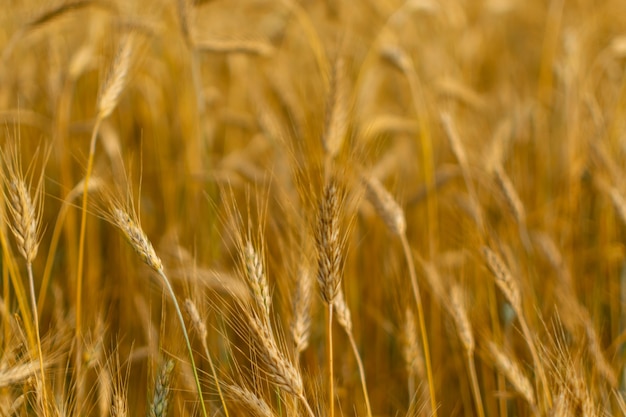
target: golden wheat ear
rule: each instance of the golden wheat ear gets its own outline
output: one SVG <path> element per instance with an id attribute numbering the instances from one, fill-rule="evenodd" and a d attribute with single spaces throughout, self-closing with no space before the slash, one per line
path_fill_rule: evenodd
<path id="1" fill-rule="evenodd" d="M 2 167 L 2 192 L 7 203 L 8 219 L 6 219 L 9 228 L 14 235 L 18 250 L 25 260 L 28 275 L 30 300 L 36 340 L 36 348 L 39 361 L 40 377 L 37 383 L 39 388 L 41 403 L 41 410 L 45 416 L 49 416 L 44 362 L 42 349 L 33 270 L 33 264 L 38 252 L 41 235 L 41 218 L 43 210 L 43 182 L 44 172 L 43 168 L 33 188 L 34 172 L 32 163 L 25 173 L 21 164 L 19 147 L 21 143 L 18 135 L 13 144 L 8 146 L 0 152 Z"/>

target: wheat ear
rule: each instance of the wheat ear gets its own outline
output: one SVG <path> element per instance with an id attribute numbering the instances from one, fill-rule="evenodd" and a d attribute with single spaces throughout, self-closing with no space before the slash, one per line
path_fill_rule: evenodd
<path id="1" fill-rule="evenodd" d="M 496 366 L 505 376 L 521 396 L 527 401 L 536 416 L 538 414 L 536 401 L 532 385 L 528 378 L 522 371 L 519 366 L 494 343 L 490 342 L 488 346 L 491 353 L 495 361 Z"/>
<path id="2" fill-rule="evenodd" d="M 272 331 L 266 324 L 264 319 L 259 318 L 255 312 L 251 312 L 244 310 L 244 314 L 247 316 L 250 329 L 256 341 L 260 353 L 259 357 L 268 369 L 268 376 L 274 384 L 289 393 L 293 395 L 301 401 L 310 417 L 316 417 L 304 394 L 304 388 L 301 374 L 298 370 L 284 354 L 279 348 Z"/>
<path id="3" fill-rule="evenodd" d="M 246 408 L 247 408 L 258 417 L 275 417 L 274 413 L 267 402 L 248 389 L 237 385 L 226 385 L 225 388 L 226 392 L 234 399 L 244 404 Z"/>
<path id="4" fill-rule="evenodd" d="M 156 379 L 151 403 L 149 404 L 148 417 L 166 417 L 168 413 L 170 390 L 171 376 L 174 366 L 174 362 L 171 360 L 167 360 L 160 365 L 157 377 Z"/>
<path id="5" fill-rule="evenodd" d="M 261 257 L 255 249 L 251 242 L 249 240 L 245 243 L 244 252 L 244 260 L 246 271 L 246 275 L 249 286 L 252 292 L 252 296 L 256 303 L 263 313 L 263 317 L 269 321 L 271 304 L 271 299 L 268 282 L 265 273 Z"/>
<path id="6" fill-rule="evenodd" d="M 298 273 L 297 285 L 293 301 L 293 319 L 290 328 L 294 344 L 296 358 L 308 347 L 310 335 L 311 318 L 310 314 L 313 286 L 312 278 L 307 269 L 303 268 Z"/>
<path id="7" fill-rule="evenodd" d="M 110 208 L 109 216 L 113 224 L 119 228 L 140 258 L 154 271 L 158 274 L 173 303 L 180 323 L 187 348 L 199 398 L 204 417 L 207 417 L 207 413 L 203 398 L 202 390 L 195 363 L 192 349 L 184 319 L 175 293 L 165 272 L 161 260 L 157 255 L 150 241 L 135 219 L 120 207 L 113 204 Z"/>
<path id="8" fill-rule="evenodd" d="M 474 397 L 477 414 L 480 417 L 484 417 L 484 411 L 474 361 L 475 342 L 470 322 L 465 305 L 461 288 L 458 284 L 453 284 L 450 290 L 450 304 L 449 309 L 455 322 L 458 334 L 465 351 L 472 390 Z"/>
<path id="9" fill-rule="evenodd" d="M 38 251 L 40 235 L 40 226 L 43 190 L 43 170 L 36 186 L 34 196 L 32 198 L 21 168 L 17 147 L 2 153 L 5 170 L 3 177 L 6 189 L 4 195 L 8 205 L 8 212 L 13 222 L 8 225 L 16 240 L 18 250 L 25 260 L 28 274 L 30 298 L 36 337 L 37 353 L 39 361 L 42 392 L 42 408 L 44 416 L 48 417 L 46 384 L 38 314 L 32 265 Z"/>
<path id="10" fill-rule="evenodd" d="M 318 273 L 317 277 L 322 298 L 326 304 L 328 313 L 327 332 L 328 357 L 329 399 L 330 417 L 334 417 L 334 388 L 332 322 L 334 301 L 338 293 L 341 280 L 341 262 L 342 258 L 339 225 L 340 196 L 334 178 L 330 178 L 324 188 L 324 194 L 320 206 L 316 234 L 316 242 L 318 254 Z"/>

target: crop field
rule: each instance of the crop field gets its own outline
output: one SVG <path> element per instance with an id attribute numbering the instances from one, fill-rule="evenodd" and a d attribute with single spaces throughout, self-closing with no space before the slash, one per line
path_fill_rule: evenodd
<path id="1" fill-rule="evenodd" d="M 0 416 L 400 417 L 626 416 L 626 6 L 622 0 L 2 0 L 0 14 Z"/>

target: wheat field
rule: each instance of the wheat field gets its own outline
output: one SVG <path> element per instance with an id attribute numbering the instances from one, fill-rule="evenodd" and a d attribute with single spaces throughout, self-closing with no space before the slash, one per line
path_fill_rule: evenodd
<path id="1" fill-rule="evenodd" d="M 0 14 L 0 249 L 0 416 L 278 416 L 503 416 L 626 416 L 626 7 L 622 1 L 560 0 L 227 0 L 4 0 Z"/>

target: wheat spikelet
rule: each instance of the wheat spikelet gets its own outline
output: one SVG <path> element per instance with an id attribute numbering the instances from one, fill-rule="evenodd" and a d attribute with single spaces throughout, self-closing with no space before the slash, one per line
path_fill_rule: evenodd
<path id="1" fill-rule="evenodd" d="M 481 249 L 488 266 L 496 279 L 496 283 L 502 292 L 510 303 L 517 314 L 520 315 L 521 311 L 521 296 L 518 284 L 506 266 L 503 260 L 492 250 L 485 246 Z"/>
<path id="2" fill-rule="evenodd" d="M 422 354 L 419 343 L 417 327 L 415 321 L 415 316 L 412 310 L 406 307 L 404 321 L 402 331 L 403 337 L 402 352 L 406 367 L 407 373 L 411 379 L 417 378 L 421 379 L 425 379 L 426 374 Z"/>
<path id="3" fill-rule="evenodd" d="M 112 205 L 110 214 L 113 224 L 119 228 L 123 233 L 127 240 L 142 260 L 156 272 L 162 272 L 163 268 L 162 261 L 157 255 L 150 241 L 139 225 L 129 213 L 117 206 Z"/>
<path id="4" fill-rule="evenodd" d="M 489 342 L 488 347 L 495 362 L 495 364 L 501 373 L 504 374 L 514 388 L 528 403 L 534 409 L 536 405 L 535 397 L 531 382 L 516 363 L 507 355 L 493 342 Z"/>
<path id="5" fill-rule="evenodd" d="M 268 282 L 264 270 L 261 258 L 250 241 L 247 241 L 244 250 L 244 258 L 246 270 L 246 276 L 254 299 L 266 318 L 269 320 L 270 314 L 271 300 Z"/>
<path id="6" fill-rule="evenodd" d="M 294 343 L 296 355 L 302 352 L 308 347 L 310 335 L 311 319 L 310 311 L 313 291 L 312 278 L 307 269 L 301 268 L 298 273 L 297 285 L 293 300 L 293 317 L 290 329 Z"/>
<path id="7" fill-rule="evenodd" d="M 341 279 L 341 265 L 342 259 L 339 224 L 339 216 L 340 198 L 336 183 L 334 179 L 330 179 L 324 189 L 324 195 L 320 205 L 319 214 L 316 232 L 316 241 L 318 256 L 318 272 L 317 277 L 322 297 L 327 304 L 332 304 L 337 294 Z"/>
<path id="8" fill-rule="evenodd" d="M 0 369 L 0 387 L 8 387 L 15 384 L 22 383 L 27 379 L 31 377 L 38 371 L 39 367 L 39 361 L 31 361 L 26 363 L 11 366 L 11 367 Z"/>
<path id="9" fill-rule="evenodd" d="M 475 347 L 475 343 L 469 318 L 468 317 L 461 288 L 458 284 L 453 284 L 450 289 L 450 299 L 451 303 L 449 309 L 456 325 L 457 331 L 464 348 L 468 354 L 473 354 Z"/>
<path id="10" fill-rule="evenodd" d="M 104 83 L 97 104 L 98 119 L 103 119 L 107 118 L 117 106 L 121 94 L 126 86 L 131 63 L 132 56 L 134 49 L 134 38 L 133 34 L 129 34 L 122 42 L 109 74 Z"/>
<path id="11" fill-rule="evenodd" d="M 200 314 L 194 302 L 190 299 L 186 299 L 184 305 L 186 310 L 189 315 L 192 322 L 199 334 L 202 339 L 206 339 L 208 334 L 206 326 L 200 316 Z"/>
<path id="12" fill-rule="evenodd" d="M 346 88 L 344 61 L 338 58 L 335 62 L 331 72 L 330 83 L 330 89 L 327 100 L 327 105 L 324 136 L 323 134 L 322 141 L 324 150 L 331 159 L 335 158 L 341 147 L 347 134 L 348 112 L 348 96 Z"/>
<path id="13" fill-rule="evenodd" d="M 34 197 L 31 197 L 30 190 L 22 173 L 16 148 L 1 153 L 4 164 L 4 170 L 3 181 L 5 186 L 4 195 L 7 202 L 8 212 L 12 221 L 9 226 L 15 238 L 19 252 L 29 264 L 33 262 L 38 252 L 42 197 L 41 181 L 37 186 L 34 193 Z"/>
<path id="14" fill-rule="evenodd" d="M 418 256 L 418 260 L 424 272 L 424 276 L 429 285 L 430 288 L 436 299 L 440 304 L 444 305 L 446 301 L 447 297 L 445 289 L 445 278 L 439 274 L 439 272 L 436 266 L 433 262 L 427 261 Z"/>
<path id="15" fill-rule="evenodd" d="M 128 412 L 128 408 L 125 396 L 121 392 L 116 392 L 113 397 L 111 408 L 111 417 L 127 417 L 129 413 Z"/>
<path id="16" fill-rule="evenodd" d="M 274 413 L 267 402 L 248 389 L 237 385 L 225 385 L 225 390 L 232 399 L 241 403 L 251 412 L 258 417 L 275 417 Z"/>
<path id="17" fill-rule="evenodd" d="M 349 309 L 346 303 L 345 298 L 343 291 L 340 288 L 334 301 L 334 311 L 336 314 L 337 321 L 344 329 L 347 333 L 352 334 L 352 325 L 351 314 Z"/>
<path id="18" fill-rule="evenodd" d="M 399 236 L 404 234 L 406 230 L 406 222 L 403 210 L 393 197 L 376 178 L 370 177 L 362 176 L 362 180 L 365 186 L 367 198 L 375 208 L 378 214 L 383 220 L 391 232 Z"/>
<path id="19" fill-rule="evenodd" d="M 150 401 L 148 412 L 148 417 L 166 417 L 168 414 L 169 399 L 170 393 L 171 375 L 174 367 L 174 362 L 171 360 L 165 360 L 160 366 L 155 383 L 151 403 Z"/>
<path id="20" fill-rule="evenodd" d="M 105 367 L 98 372 L 97 380 L 98 388 L 98 400 L 99 416 L 109 416 L 112 412 L 111 407 L 113 399 L 113 394 L 111 374 L 107 368 Z"/>
<path id="21" fill-rule="evenodd" d="M 498 186 L 500 187 L 506 199 L 507 204 L 518 224 L 522 226 L 526 224 L 526 213 L 522 202 L 512 182 L 504 170 L 502 166 L 498 164 L 495 166 L 494 173 Z"/>
<path id="22" fill-rule="evenodd" d="M 284 390 L 298 397 L 302 397 L 304 392 L 302 378 L 298 371 L 285 356 L 278 347 L 271 331 L 260 318 L 253 313 L 246 312 L 248 319 L 249 327 L 253 334 L 256 344 L 259 348 L 259 357 L 268 369 L 268 375 L 273 383 Z"/>

